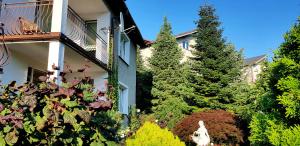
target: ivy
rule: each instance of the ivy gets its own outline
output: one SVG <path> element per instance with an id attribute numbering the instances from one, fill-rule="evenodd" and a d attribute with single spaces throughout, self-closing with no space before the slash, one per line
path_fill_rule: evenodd
<path id="1" fill-rule="evenodd" d="M 115 57 L 114 45 L 113 40 L 113 33 L 110 33 L 109 42 L 109 58 L 108 67 L 110 71 L 109 74 L 108 78 L 108 82 L 110 86 L 109 87 L 111 90 L 108 91 L 111 96 L 110 98 L 113 100 L 113 110 L 118 111 L 118 90 L 119 86 L 118 81 L 118 62 L 115 62 L 116 58 Z M 114 92 L 109 92 L 112 91 Z"/>

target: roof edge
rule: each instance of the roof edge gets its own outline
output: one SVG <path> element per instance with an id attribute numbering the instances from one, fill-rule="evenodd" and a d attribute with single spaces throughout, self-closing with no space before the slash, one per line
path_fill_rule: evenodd
<path id="1" fill-rule="evenodd" d="M 134 30 L 128 34 L 129 38 L 136 44 L 140 46 L 141 48 L 145 48 L 146 46 L 146 45 L 143 38 L 141 33 L 132 16 L 124 0 L 103 0 L 104 2 L 115 16 L 119 16 L 119 13 L 122 12 L 124 17 L 125 23 L 125 28 L 130 28 L 128 27 L 136 26 Z"/>

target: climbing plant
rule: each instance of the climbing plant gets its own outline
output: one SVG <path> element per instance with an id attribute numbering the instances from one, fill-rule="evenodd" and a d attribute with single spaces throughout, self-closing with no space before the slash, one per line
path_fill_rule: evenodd
<path id="1" fill-rule="evenodd" d="M 109 89 L 113 89 L 114 90 L 109 90 L 109 92 L 112 91 L 114 92 L 110 93 L 112 97 L 113 103 L 114 105 L 113 110 L 118 111 L 118 90 L 119 86 L 118 81 L 118 66 L 116 62 L 115 61 L 114 49 L 113 40 L 113 35 L 111 32 L 109 39 L 109 58 L 108 67 L 110 71 L 109 74 L 108 78 L 108 82 L 110 85 Z"/>

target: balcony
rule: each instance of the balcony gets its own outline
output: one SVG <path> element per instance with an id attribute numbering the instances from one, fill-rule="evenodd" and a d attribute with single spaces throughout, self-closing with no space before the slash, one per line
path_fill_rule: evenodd
<path id="1" fill-rule="evenodd" d="M 49 0 L 50 1 L 45 0 L 41 1 L 29 2 L 9 3 L 2 2 L 0 13 L 0 22 L 4 24 L 4 34 L 6 38 L 17 38 L 21 39 L 28 38 L 35 38 L 35 40 L 45 40 L 52 37 L 50 36 L 55 32 L 51 32 L 52 14 L 52 9 L 53 1 Z M 67 17 L 67 26 L 66 30 L 63 34 L 73 42 L 85 50 L 91 55 L 92 55 L 101 62 L 107 65 L 108 61 L 108 51 L 107 38 L 104 38 L 97 33 L 97 21 L 86 21 L 82 18 L 69 6 Z"/>

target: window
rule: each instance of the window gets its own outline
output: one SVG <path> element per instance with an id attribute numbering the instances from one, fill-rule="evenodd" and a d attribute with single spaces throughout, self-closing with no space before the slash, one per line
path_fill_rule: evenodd
<path id="1" fill-rule="evenodd" d="M 28 82 L 37 83 L 39 82 L 39 77 L 42 76 L 46 76 L 47 74 L 46 72 L 38 70 L 39 69 L 35 69 L 31 67 L 29 67 L 28 70 L 27 76 L 27 80 Z"/>
<path id="2" fill-rule="evenodd" d="M 129 113 L 128 97 L 128 89 L 125 85 L 121 84 L 120 83 L 119 90 L 119 111 L 120 113 L 128 115 Z"/>
<path id="3" fill-rule="evenodd" d="M 182 45 L 184 49 L 189 50 L 189 42 L 187 41 L 183 41 Z"/>
<path id="4" fill-rule="evenodd" d="M 121 34 L 121 38 L 119 50 L 119 55 L 121 59 L 122 57 L 122 60 L 128 64 L 129 64 L 130 59 L 129 54 L 130 56 L 130 41 L 127 35 L 125 34 L 127 33 L 122 32 Z"/>

